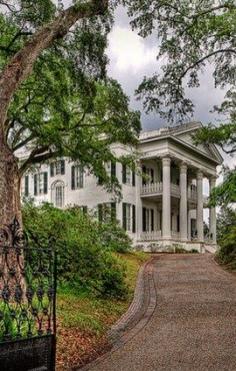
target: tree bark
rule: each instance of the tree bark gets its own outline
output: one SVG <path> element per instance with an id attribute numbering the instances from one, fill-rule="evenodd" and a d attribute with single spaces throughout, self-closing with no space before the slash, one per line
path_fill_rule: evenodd
<path id="1" fill-rule="evenodd" d="M 15 93 L 23 81 L 27 79 L 31 73 L 35 62 L 42 51 L 51 46 L 55 40 L 63 38 L 68 32 L 71 27 L 80 19 L 87 18 L 105 13 L 108 7 L 109 0 L 91 0 L 86 3 L 78 3 L 64 11 L 50 23 L 45 25 L 35 33 L 23 47 L 23 48 L 16 53 L 5 67 L 0 76 L 0 228 L 5 224 L 10 224 L 15 217 L 21 222 L 20 199 L 20 175 L 17 160 L 12 152 L 7 145 L 6 133 L 8 129 L 7 118 L 8 108 Z"/>
<path id="2" fill-rule="evenodd" d="M 0 228 L 10 225 L 13 221 L 16 216 L 18 221 L 22 224 L 21 210 L 20 203 L 20 177 L 18 167 L 18 162 L 16 158 L 7 145 L 2 143 L 0 146 Z"/>

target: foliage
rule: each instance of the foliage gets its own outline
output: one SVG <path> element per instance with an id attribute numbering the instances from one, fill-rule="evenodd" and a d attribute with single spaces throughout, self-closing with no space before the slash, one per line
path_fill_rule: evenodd
<path id="1" fill-rule="evenodd" d="M 220 247 L 217 253 L 217 258 L 220 263 L 228 265 L 231 268 L 236 269 L 236 211 L 228 207 L 221 208 L 221 212 L 218 216 L 217 225 L 218 243 Z"/>
<path id="2" fill-rule="evenodd" d="M 128 295 L 125 300 L 117 300 L 113 298 L 108 298 L 104 299 L 100 297 L 95 297 L 86 293 L 80 293 L 70 290 L 63 290 L 60 288 L 58 293 L 57 308 L 59 328 L 58 329 L 58 349 L 57 353 L 58 363 L 62 369 L 71 369 L 79 365 L 83 366 L 88 361 L 87 356 L 91 361 L 91 354 L 97 355 L 100 350 L 106 348 L 108 344 L 106 333 L 111 327 L 126 311 L 132 300 L 137 278 L 137 274 L 141 265 L 150 258 L 147 254 L 141 253 L 127 253 L 118 255 L 125 265 L 127 270 L 126 281 L 128 289 Z"/>
<path id="3" fill-rule="evenodd" d="M 151 33 L 157 36 L 158 44 L 157 62 L 161 62 L 160 70 L 151 77 L 145 77 L 137 90 L 138 99 L 144 99 L 144 105 L 147 111 L 156 110 L 166 121 L 177 123 L 193 115 L 194 109 L 194 102 L 186 96 L 187 88 L 198 88 L 200 84 L 200 75 L 208 66 L 212 66 L 212 75 L 216 87 L 227 89 L 225 98 L 219 107 L 214 107 L 215 111 L 224 116 L 222 124 L 216 126 L 210 125 L 200 130 L 196 137 L 196 143 L 217 144 L 227 153 L 232 154 L 236 153 L 236 93 L 235 89 L 236 79 L 236 5 L 234 0 L 224 0 L 220 1 L 214 0 L 188 0 L 184 1 L 174 0 L 170 1 L 162 0 L 158 1 L 144 0 L 123 0 L 123 4 L 127 5 L 133 28 L 137 30 L 142 37 L 148 37 Z M 235 168 L 220 188 L 216 189 L 211 202 L 221 204 L 235 202 L 236 174 Z"/>
<path id="4" fill-rule="evenodd" d="M 125 282 L 126 271 L 124 265 L 112 252 L 119 247 L 119 235 L 121 238 L 121 244 L 124 248 L 124 238 L 118 226 L 114 225 L 114 239 L 117 243 L 109 246 L 109 241 L 106 237 L 103 241 L 103 232 L 105 227 L 101 225 L 89 216 L 85 215 L 77 209 L 67 210 L 63 211 L 55 208 L 49 204 L 45 204 L 38 208 L 29 203 L 24 206 L 23 213 L 23 219 L 25 230 L 29 238 L 29 241 L 32 246 L 45 247 L 51 242 L 54 246 L 58 253 L 58 275 L 61 287 L 69 287 L 77 291 L 85 290 L 104 297 L 109 296 L 123 298 L 127 295 L 127 288 Z M 126 250 L 131 248 L 127 241 Z M 113 232 L 110 225 L 110 234 Z"/>
<path id="5" fill-rule="evenodd" d="M 101 2 L 90 0 L 87 6 L 94 6 L 94 16 L 77 21 L 64 38 L 58 37 L 49 47 L 42 51 L 34 64 L 32 73 L 21 85 L 15 93 L 8 110 L 6 126 L 6 138 L 9 148 L 15 153 L 26 148 L 28 155 L 20 165 L 20 174 L 34 166 L 58 157 L 65 156 L 78 161 L 96 175 L 109 188 L 117 188 L 118 181 L 107 176 L 104 163 L 115 158 L 110 149 L 110 144 L 116 142 L 127 144 L 134 144 L 140 129 L 140 114 L 129 110 L 129 99 L 123 92 L 119 84 L 105 75 L 108 61 L 105 51 L 107 44 L 107 36 L 112 26 L 112 5 L 104 14 L 96 13 L 96 3 L 98 9 Z M 9 2 L 0 2 L 0 32 L 2 36 L 0 44 L 0 76 L 7 64 L 32 38 L 39 29 L 63 14 L 64 10 L 61 1 L 56 8 L 54 1 L 13 0 Z M 74 12 L 81 6 L 86 7 L 85 2 L 74 1 Z"/>

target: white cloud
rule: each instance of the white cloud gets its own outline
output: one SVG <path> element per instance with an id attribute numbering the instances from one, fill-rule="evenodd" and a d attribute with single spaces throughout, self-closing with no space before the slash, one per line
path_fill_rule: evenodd
<path id="1" fill-rule="evenodd" d="M 109 44 L 108 53 L 110 57 L 113 68 L 123 72 L 128 70 L 132 73 L 134 73 L 148 65 L 156 63 L 156 56 L 157 52 L 156 48 L 149 48 L 145 45 L 145 41 L 130 29 L 127 27 L 115 26 L 109 37 Z"/>

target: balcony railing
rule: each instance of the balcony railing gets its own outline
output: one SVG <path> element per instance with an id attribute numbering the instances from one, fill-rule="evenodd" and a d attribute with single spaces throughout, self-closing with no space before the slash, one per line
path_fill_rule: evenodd
<path id="1" fill-rule="evenodd" d="M 163 188 L 163 186 L 161 182 L 156 182 L 158 183 L 149 183 L 141 187 L 141 195 L 160 194 L 162 194 Z"/>

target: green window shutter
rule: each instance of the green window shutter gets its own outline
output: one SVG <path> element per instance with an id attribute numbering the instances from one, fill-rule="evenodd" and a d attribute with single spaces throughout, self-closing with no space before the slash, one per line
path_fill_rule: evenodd
<path id="1" fill-rule="evenodd" d="M 136 182 L 136 174 L 134 170 L 132 173 L 132 186 L 134 186 L 135 188 Z"/>
<path id="2" fill-rule="evenodd" d="M 44 194 L 47 194 L 48 192 L 48 173 L 46 172 L 44 172 Z"/>
<path id="3" fill-rule="evenodd" d="M 80 166 L 79 169 L 79 182 L 80 188 L 83 188 L 84 184 L 84 170 L 82 166 Z"/>
<path id="4" fill-rule="evenodd" d="M 98 220 L 101 224 L 103 221 L 103 204 L 98 204 Z"/>
<path id="5" fill-rule="evenodd" d="M 124 163 L 122 166 L 122 180 L 123 184 L 126 184 L 126 166 Z"/>
<path id="6" fill-rule="evenodd" d="M 71 189 L 74 190 L 75 190 L 75 166 L 72 166 L 71 169 Z"/>
<path id="7" fill-rule="evenodd" d="M 154 231 L 154 211 L 155 210 L 151 209 L 151 231 Z"/>
<path id="8" fill-rule="evenodd" d="M 114 178 L 116 177 L 116 163 L 117 162 L 113 161 L 111 163 L 111 177 Z"/>
<path id="9" fill-rule="evenodd" d="M 24 193 L 25 197 L 28 197 L 29 195 L 29 177 L 27 174 L 25 177 L 25 192 Z"/>
<path id="10" fill-rule="evenodd" d="M 132 207 L 132 232 L 135 233 L 136 233 L 136 207 L 134 204 Z"/>
<path id="11" fill-rule="evenodd" d="M 142 216 L 143 228 L 143 232 L 146 232 L 147 227 L 146 224 L 146 208 L 143 208 L 142 211 Z"/>
<path id="12" fill-rule="evenodd" d="M 38 177 L 36 173 L 34 176 L 34 195 L 37 196 L 38 192 L 38 186 L 37 181 Z"/>
<path id="13" fill-rule="evenodd" d="M 61 160 L 61 175 L 64 175 L 65 173 L 65 160 Z"/>
<path id="14" fill-rule="evenodd" d="M 54 175 L 54 170 L 55 166 L 54 168 L 54 163 L 51 163 L 50 166 L 50 176 L 53 177 Z"/>
<path id="15" fill-rule="evenodd" d="M 126 205 L 128 204 L 124 203 L 122 204 L 123 212 L 123 229 L 126 230 L 127 230 L 127 224 L 126 209 Z"/>
<path id="16" fill-rule="evenodd" d="M 114 222 L 116 221 L 116 204 L 117 203 L 113 202 L 111 204 L 111 221 Z"/>

